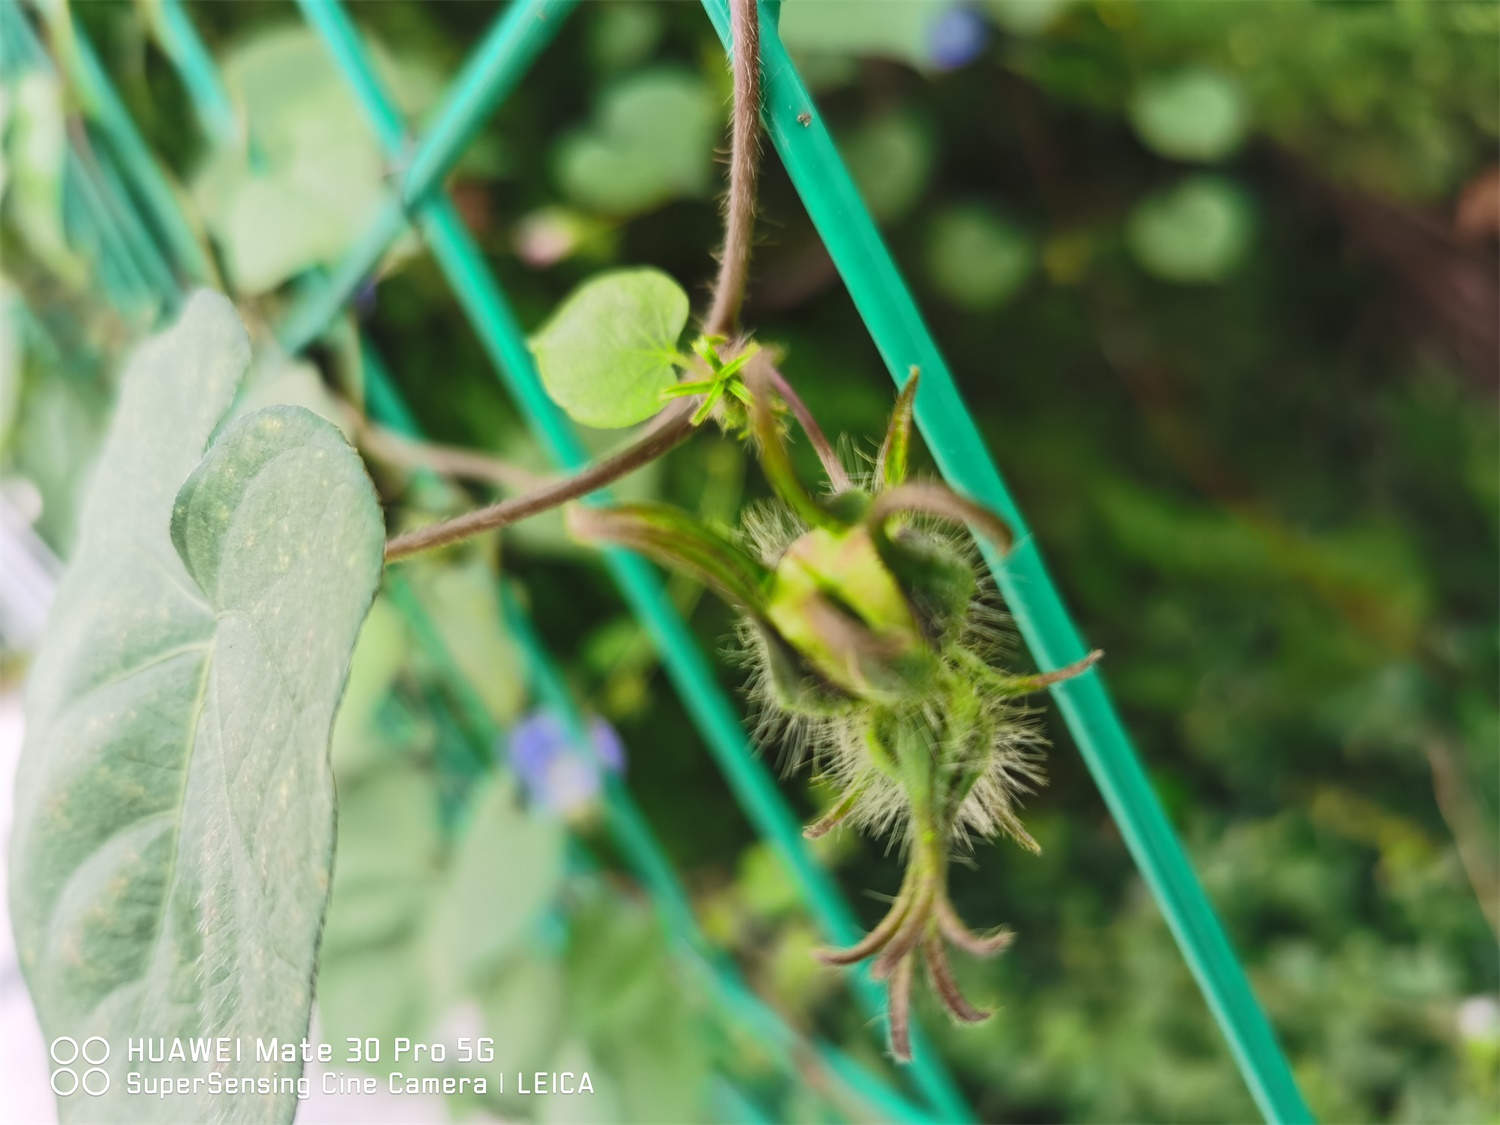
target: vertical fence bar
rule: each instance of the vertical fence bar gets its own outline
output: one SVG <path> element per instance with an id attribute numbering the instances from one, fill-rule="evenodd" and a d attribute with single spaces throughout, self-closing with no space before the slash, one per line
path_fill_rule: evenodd
<path id="1" fill-rule="evenodd" d="M 640 557 L 614 548 L 604 552 L 605 563 L 660 651 L 667 671 L 742 808 L 790 870 L 820 927 L 833 940 L 844 944 L 856 939 L 860 928 L 830 878 L 805 849 L 799 826 L 768 772 L 746 740 L 737 717 L 653 569 Z M 448 198 L 434 194 L 416 208 L 419 225 L 494 365 L 553 459 L 569 470 L 587 463 L 587 455 L 573 429 L 542 387 L 522 329 Z M 389 159 L 398 163 L 406 153 L 405 124 L 379 79 L 350 20 L 336 0 L 298 0 L 309 22 L 318 29 L 353 89 L 374 99 L 363 104 Z M 912 1077 L 945 1121 L 969 1120 L 970 1112 L 918 1028 L 913 1028 Z M 872 1014 L 884 1014 L 883 991 L 864 968 L 853 977 L 857 997 Z"/>
<path id="2" fill-rule="evenodd" d="M 1013 617 L 1042 670 L 1060 667 L 1083 657 L 1088 652 L 1049 574 L 1021 512 L 1005 486 L 944 361 L 842 161 L 828 131 L 778 34 L 774 10 L 762 9 L 761 42 L 764 77 L 763 120 L 786 169 L 897 385 L 902 385 L 914 371 L 922 375 L 915 408 L 919 426 L 946 480 L 1003 515 L 1016 531 L 1016 548 L 1001 559 L 986 542 L 983 548 Z M 1278 1123 L 1312 1120 L 1280 1047 L 1222 927 L 1158 801 L 1096 668 L 1051 690 L 1134 859 L 1158 903 L 1225 1036 L 1241 1072 L 1265 1117 Z M 728 0 L 701 0 L 725 47 L 730 43 Z"/>

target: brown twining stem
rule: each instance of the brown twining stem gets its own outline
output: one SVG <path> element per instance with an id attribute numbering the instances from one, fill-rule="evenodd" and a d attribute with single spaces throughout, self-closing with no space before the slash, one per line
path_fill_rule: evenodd
<path id="1" fill-rule="evenodd" d="M 745 294 L 752 246 L 759 150 L 760 94 L 760 52 L 756 0 L 730 0 L 734 100 L 732 113 L 729 184 L 725 216 L 724 240 L 711 305 L 703 323 L 704 334 L 727 336 L 734 332 Z"/>
<path id="2" fill-rule="evenodd" d="M 488 483 L 510 490 L 534 488 L 544 483 L 544 476 L 505 461 L 473 450 L 414 439 L 370 421 L 350 410 L 358 445 L 375 459 L 399 468 L 413 471 L 426 470 L 457 479 Z"/>
<path id="3" fill-rule="evenodd" d="M 697 399 L 680 399 L 658 414 L 647 432 L 630 446 L 571 475 L 526 494 L 475 510 L 453 519 L 408 532 L 389 541 L 384 555 L 388 562 L 508 525 L 600 489 L 669 451 L 695 432 L 691 417 Z"/>
<path id="4" fill-rule="evenodd" d="M 731 130 L 730 176 L 726 206 L 724 242 L 711 305 L 702 325 L 705 335 L 729 335 L 735 330 L 746 291 L 753 239 L 759 157 L 760 105 L 761 101 L 759 35 L 756 0 L 731 0 L 734 103 Z M 814 448 L 835 492 L 851 487 L 847 473 L 817 421 L 783 375 L 768 360 L 757 360 L 768 382 L 789 407 Z"/>

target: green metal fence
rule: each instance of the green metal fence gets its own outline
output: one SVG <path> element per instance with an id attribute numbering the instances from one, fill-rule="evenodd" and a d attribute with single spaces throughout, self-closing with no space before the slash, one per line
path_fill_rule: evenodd
<path id="1" fill-rule="evenodd" d="M 542 389 L 521 325 L 440 184 L 469 141 L 556 34 L 576 0 L 513 0 L 492 25 L 423 127 L 414 136 L 373 67 L 358 33 L 337 0 L 297 0 L 352 89 L 392 169 L 393 189 L 377 220 L 331 271 L 302 279 L 302 295 L 274 330 L 291 354 L 315 342 L 339 315 L 398 236 L 414 225 L 447 278 L 482 345 L 532 430 L 560 468 L 574 469 L 588 460 L 575 430 Z M 920 370 L 916 419 L 942 473 L 953 486 L 1002 514 L 1016 531 L 1017 546 L 1002 559 L 985 545 L 986 558 L 1039 669 L 1064 667 L 1088 651 L 996 466 L 777 31 L 780 0 L 759 0 L 765 127 L 897 386 Z M 1160 805 L 1096 669 L 1051 688 L 1070 730 L 1224 1035 L 1264 1117 L 1277 1123 L 1312 1120 L 1229 941 Z M 53 36 L 57 65 L 79 96 L 97 141 L 87 161 L 72 153 L 66 171 L 66 201 L 97 250 L 99 288 L 122 308 L 172 310 L 187 286 L 215 281 L 202 242 L 82 32 Z M 651 896 L 670 939 L 698 971 L 724 1012 L 776 1050 L 791 1073 L 818 1067 L 858 1109 L 896 1120 L 969 1121 L 970 1112 L 943 1066 L 919 1032 L 913 1036 L 914 1062 L 900 1078 L 875 1073 L 830 1044 L 807 1040 L 755 996 L 700 932 L 681 883 L 626 790 L 616 782 L 606 793 L 607 822 L 613 838 Z M 846 901 L 803 845 L 799 827 L 652 566 L 627 551 L 609 550 L 605 566 L 660 651 L 664 667 L 744 813 L 784 863 L 827 939 L 850 944 L 860 932 Z M 208 141 L 244 145 L 239 118 L 180 0 L 156 0 L 159 40 L 189 94 Z M 580 717 L 513 587 L 501 584 L 506 624 L 526 652 L 533 690 L 578 732 Z M 16 0 L 0 0 L 0 70 L 50 65 Z M 368 342 L 363 343 L 370 413 L 389 426 L 415 435 L 415 422 Z M 397 572 L 386 585 L 422 645 L 459 676 Z M 881 1011 L 880 987 L 860 968 L 852 980 L 858 1000 L 873 1015 Z M 728 0 L 702 0 L 726 51 L 731 50 Z M 725 1086 L 719 1100 L 741 1116 L 754 1110 L 742 1092 Z M 909 1081 L 922 1102 L 898 1091 Z"/>

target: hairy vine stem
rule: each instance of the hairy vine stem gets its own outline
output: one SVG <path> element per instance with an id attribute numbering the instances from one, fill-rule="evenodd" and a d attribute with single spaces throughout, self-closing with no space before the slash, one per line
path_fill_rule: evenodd
<path id="1" fill-rule="evenodd" d="M 543 486 L 531 492 L 399 536 L 386 543 L 385 559 L 390 562 L 421 551 L 438 547 L 513 523 L 593 492 L 624 476 L 674 448 L 694 431 L 691 416 L 696 399 L 682 399 L 663 410 L 641 438 L 614 454 L 590 465 L 574 474 Z"/>
<path id="2" fill-rule="evenodd" d="M 720 265 L 709 311 L 702 325 L 706 335 L 729 335 L 735 330 L 746 290 L 753 236 L 759 156 L 760 84 L 760 51 L 756 0 L 731 0 L 732 58 L 734 95 L 732 112 L 729 181 Z"/>
<path id="3" fill-rule="evenodd" d="M 733 40 L 733 106 L 731 120 L 731 146 L 723 248 L 710 306 L 702 327 L 707 336 L 730 336 L 734 331 L 745 295 L 753 238 L 759 152 L 760 89 L 760 55 L 756 0 L 730 0 Z M 697 429 L 691 417 L 699 401 L 697 397 L 679 400 L 658 413 L 646 433 L 628 447 L 565 478 L 516 497 L 393 538 L 387 543 L 385 557 L 388 562 L 505 526 L 596 491 L 677 447 Z M 798 398 L 778 374 L 776 382 L 826 464 L 838 465 L 826 438 Z"/>
<path id="4" fill-rule="evenodd" d="M 404 470 L 427 470 L 456 479 L 487 483 L 511 490 L 536 488 L 546 482 L 546 476 L 477 451 L 414 439 L 370 421 L 351 409 L 350 414 L 359 447 L 375 459 Z"/>

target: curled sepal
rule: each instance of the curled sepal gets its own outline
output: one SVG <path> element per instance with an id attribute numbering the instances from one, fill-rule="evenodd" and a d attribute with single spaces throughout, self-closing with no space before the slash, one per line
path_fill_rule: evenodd
<path id="1" fill-rule="evenodd" d="M 690 573 L 706 583 L 722 597 L 758 618 L 764 614 L 770 571 L 730 539 L 669 505 L 644 502 L 603 507 L 572 506 L 567 515 L 569 529 L 577 538 L 593 542 L 609 542 L 638 551 L 667 566 Z"/>
<path id="2" fill-rule="evenodd" d="M 863 793 L 864 785 L 855 785 L 848 790 L 826 813 L 804 827 L 803 834 L 806 839 L 818 839 L 840 825 L 854 809 Z"/>
<path id="3" fill-rule="evenodd" d="M 1049 672 L 1020 676 L 994 676 L 996 686 L 1005 694 L 1018 696 L 1040 692 L 1055 684 L 1072 679 L 1084 673 L 1104 656 L 1103 650 L 1095 649 L 1083 658 L 1063 667 Z"/>
<path id="4" fill-rule="evenodd" d="M 912 964 L 910 958 L 902 958 L 896 966 L 887 986 L 888 1002 L 888 1031 L 890 1050 L 897 1061 L 905 1063 L 911 1061 L 910 1026 L 910 1013 L 912 973 Z"/>
<path id="5" fill-rule="evenodd" d="M 885 436 L 875 462 L 874 479 L 878 487 L 891 488 L 906 482 L 910 442 L 913 423 L 914 401 L 919 382 L 919 370 L 913 365 L 908 381 L 901 391 L 892 413 Z"/>
<path id="6" fill-rule="evenodd" d="M 1003 553 L 1010 550 L 1014 537 L 1009 525 L 998 515 L 936 482 L 909 482 L 898 485 L 878 494 L 871 504 L 866 518 L 873 531 L 882 536 L 888 522 L 897 515 L 909 513 L 930 515 L 956 523 L 966 524 L 987 538 Z"/>
<path id="7" fill-rule="evenodd" d="M 979 957 L 993 956 L 1007 949 L 1014 935 L 1003 929 L 991 935 L 976 934 L 962 923 L 947 896 L 945 863 L 936 851 L 925 849 L 910 860 L 900 891 L 883 919 L 857 943 L 847 948 L 819 950 L 817 957 L 829 965 L 851 965 L 873 957 L 872 976 L 887 983 L 889 1046 L 897 1061 L 910 1061 L 910 991 L 917 961 L 921 961 L 935 995 L 954 1019 L 970 1024 L 986 1020 L 991 1013 L 970 1003 L 962 994 L 949 962 L 947 944 Z"/>
<path id="8" fill-rule="evenodd" d="M 953 976 L 943 941 L 937 934 L 929 933 L 925 939 L 923 951 L 929 978 L 934 990 L 950 1013 L 961 1022 L 978 1023 L 988 1019 L 991 1012 L 973 1006 L 963 996 Z"/>

